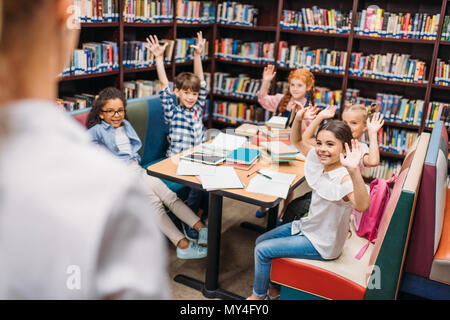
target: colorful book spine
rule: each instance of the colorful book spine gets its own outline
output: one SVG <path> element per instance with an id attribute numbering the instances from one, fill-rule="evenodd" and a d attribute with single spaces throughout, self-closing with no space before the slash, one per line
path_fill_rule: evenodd
<path id="1" fill-rule="evenodd" d="M 398 175 L 401 169 L 402 161 L 398 160 L 390 160 L 382 159 L 377 167 L 366 167 L 362 173 L 363 177 L 370 179 L 382 178 L 383 179 L 389 179 L 394 174 Z"/>
<path id="2" fill-rule="evenodd" d="M 218 94 L 227 95 L 234 97 L 244 98 L 249 99 L 257 99 L 257 93 L 261 85 L 261 79 L 251 79 L 248 75 L 244 74 L 240 74 L 236 77 L 232 77 L 229 73 L 216 72 L 214 75 L 214 93 Z"/>
<path id="3" fill-rule="evenodd" d="M 213 108 L 213 115 L 212 113 L 213 120 L 220 121 L 232 124 L 249 123 L 260 125 L 264 125 L 265 122 L 272 117 L 273 113 L 263 109 L 253 104 L 249 104 L 237 102 L 223 101 L 214 101 Z"/>
<path id="4" fill-rule="evenodd" d="M 193 61 L 194 55 L 194 50 L 193 46 L 197 43 L 195 38 L 179 38 L 175 40 L 175 47 L 174 58 L 175 62 L 180 63 L 188 62 Z M 208 58 L 209 47 L 209 43 L 207 40 L 205 43 L 204 52 L 200 58 L 204 59 Z"/>
<path id="5" fill-rule="evenodd" d="M 401 39 L 416 39 L 435 40 L 436 38 L 440 14 L 414 13 L 390 13 L 381 8 L 375 9 L 370 7 L 357 13 L 357 22 L 354 29 L 356 35 L 360 35 L 376 37 L 383 37 Z"/>
<path id="6" fill-rule="evenodd" d="M 76 8 L 76 15 L 80 23 L 110 23 L 119 21 L 119 5 L 118 0 L 73 0 L 74 8 Z"/>
<path id="7" fill-rule="evenodd" d="M 241 40 L 237 40 L 230 38 L 215 39 L 215 56 L 222 60 L 227 60 L 248 63 L 260 64 L 273 63 L 275 62 L 274 53 L 275 44 L 270 42 L 244 42 Z"/>
<path id="8" fill-rule="evenodd" d="M 280 22 L 281 28 L 292 30 L 317 32 L 328 33 L 335 33 L 344 34 L 349 33 L 351 26 L 351 13 L 347 12 L 343 13 L 339 10 L 335 9 L 328 9 L 318 8 L 316 5 L 311 8 L 303 8 L 299 11 L 289 10 L 283 10 L 282 17 Z"/>
<path id="9" fill-rule="evenodd" d="M 446 62 L 438 58 L 436 62 L 436 68 L 434 82 L 442 86 L 449 86 L 450 84 L 450 60 Z"/>
<path id="10" fill-rule="evenodd" d="M 411 59 L 409 54 L 388 53 L 384 55 L 382 54 L 371 54 L 366 56 L 359 52 L 355 52 L 351 54 L 349 74 L 353 76 L 365 77 L 373 79 L 377 79 L 415 83 L 426 83 L 426 62 L 416 59 Z"/>
<path id="11" fill-rule="evenodd" d="M 378 136 L 379 140 L 379 144 L 380 150 L 396 154 L 406 154 L 407 152 L 412 146 L 418 136 L 417 132 L 386 126 L 379 130 L 381 131 Z"/>
<path id="12" fill-rule="evenodd" d="M 174 4 L 172 0 L 124 0 L 123 11 L 124 23 L 169 23 L 173 21 Z"/>
<path id="13" fill-rule="evenodd" d="M 258 8 L 253 5 L 249 4 L 242 4 L 237 2 L 225 1 L 218 4 L 217 7 L 217 23 L 234 25 L 245 26 L 257 26 L 258 11 L 259 12 Z"/>
<path id="14" fill-rule="evenodd" d="M 445 16 L 443 26 L 441 37 L 441 40 L 448 41 L 450 41 L 450 16 Z"/>
<path id="15" fill-rule="evenodd" d="M 426 114 L 427 114 L 425 125 L 426 127 L 433 128 L 436 121 L 440 120 L 443 121 L 445 126 L 446 126 L 447 130 L 450 130 L 450 104 L 441 102 L 429 102 Z"/>
<path id="16" fill-rule="evenodd" d="M 214 2 L 210 1 L 197 1 L 181 0 L 177 0 L 176 23 L 193 24 L 201 24 L 214 23 L 215 15 L 215 11 Z"/>
<path id="17" fill-rule="evenodd" d="M 341 51 L 331 50 L 326 48 L 322 49 L 311 49 L 308 47 L 301 48 L 296 45 L 289 45 L 282 40 L 277 61 L 277 64 L 282 67 L 297 68 L 306 68 L 311 71 L 338 74 L 344 74 L 345 70 L 347 55 L 347 51 Z"/>

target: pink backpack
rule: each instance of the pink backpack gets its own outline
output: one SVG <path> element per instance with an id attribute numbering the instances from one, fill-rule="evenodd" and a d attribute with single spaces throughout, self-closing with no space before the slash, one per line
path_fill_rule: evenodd
<path id="1" fill-rule="evenodd" d="M 378 228 L 382 219 L 385 209 L 390 197 L 390 191 L 389 184 L 397 180 L 397 176 L 394 174 L 389 180 L 378 178 L 374 180 L 370 183 L 370 208 L 365 212 L 361 212 L 355 209 L 353 212 L 356 232 L 359 237 L 364 237 L 369 240 L 365 246 L 364 245 L 355 257 L 359 260 L 364 254 L 368 247 L 370 242 L 374 243 L 377 237 L 378 232 Z"/>

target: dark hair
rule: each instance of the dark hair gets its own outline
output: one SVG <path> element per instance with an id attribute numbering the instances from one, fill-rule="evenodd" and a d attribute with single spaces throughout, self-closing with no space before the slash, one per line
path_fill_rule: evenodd
<path id="1" fill-rule="evenodd" d="M 181 72 L 175 79 L 175 87 L 180 90 L 186 90 L 190 89 L 194 92 L 199 92 L 200 90 L 200 81 L 199 77 L 194 74 L 190 72 Z"/>
<path id="2" fill-rule="evenodd" d="M 102 120 L 99 115 L 103 107 L 107 102 L 108 100 L 117 99 L 121 100 L 125 109 L 125 119 L 127 119 L 126 109 L 126 105 L 127 101 L 126 101 L 125 96 L 121 91 L 114 87 L 107 87 L 99 92 L 98 96 L 95 99 L 93 103 L 92 108 L 88 116 L 87 122 L 86 126 L 88 129 L 102 122 Z"/>
<path id="3" fill-rule="evenodd" d="M 336 138 L 342 142 L 343 148 L 345 143 L 347 143 L 351 149 L 351 142 L 353 138 L 352 133 L 350 128 L 344 121 L 338 120 L 328 120 L 330 121 L 322 122 L 318 129 L 316 137 L 320 131 L 325 130 L 330 131 L 334 134 Z"/>

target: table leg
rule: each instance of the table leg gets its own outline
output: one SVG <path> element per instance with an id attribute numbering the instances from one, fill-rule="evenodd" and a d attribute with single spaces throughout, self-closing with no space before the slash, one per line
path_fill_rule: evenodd
<path id="1" fill-rule="evenodd" d="M 222 211 L 223 197 L 212 193 L 209 194 L 208 241 L 208 251 L 206 272 L 205 281 L 204 283 L 200 281 L 184 275 L 177 275 L 173 280 L 183 284 L 202 292 L 205 297 L 210 298 L 217 298 L 231 300 L 236 300 L 243 299 L 243 297 L 219 288 L 218 284 L 218 280 L 220 260 L 220 247 L 221 233 Z"/>
<path id="2" fill-rule="evenodd" d="M 276 207 L 269 208 L 268 216 L 268 220 L 266 228 L 246 221 L 241 223 L 240 226 L 243 228 L 255 231 L 261 233 L 267 232 L 268 231 L 276 227 L 279 205 L 274 206 Z"/>

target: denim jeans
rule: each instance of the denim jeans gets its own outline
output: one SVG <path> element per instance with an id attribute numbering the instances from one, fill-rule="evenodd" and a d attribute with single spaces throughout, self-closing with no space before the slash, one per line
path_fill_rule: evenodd
<path id="1" fill-rule="evenodd" d="M 292 222 L 280 226 L 263 234 L 257 238 L 254 256 L 255 256 L 255 276 L 253 290 L 254 295 L 258 298 L 265 298 L 269 285 L 272 259 L 281 257 L 298 258 L 318 260 L 324 260 L 310 242 L 304 235 L 291 235 L 291 228 Z"/>

